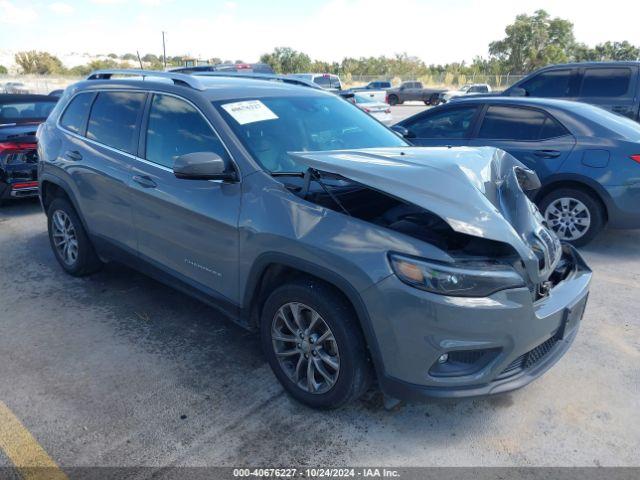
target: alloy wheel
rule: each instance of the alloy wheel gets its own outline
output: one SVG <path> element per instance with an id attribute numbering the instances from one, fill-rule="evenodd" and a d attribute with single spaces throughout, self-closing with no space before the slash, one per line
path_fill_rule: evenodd
<path id="1" fill-rule="evenodd" d="M 322 394 L 330 390 L 336 383 L 340 370 L 340 359 L 337 343 L 331 330 L 320 314 L 310 307 L 299 302 L 291 302 L 285 304 L 278 309 L 273 319 L 271 329 L 271 336 L 275 354 L 281 368 L 293 383 L 303 390 L 313 394 Z"/>
<path id="2" fill-rule="evenodd" d="M 63 210 L 57 210 L 53 213 L 52 220 L 52 234 L 55 247 L 60 257 L 66 265 L 71 266 L 75 263 L 78 257 L 79 248 L 75 228 L 69 216 Z"/>
<path id="3" fill-rule="evenodd" d="M 550 203 L 545 210 L 544 216 L 548 226 L 558 235 L 561 240 L 572 241 L 576 240 L 584 236 L 591 226 L 591 213 L 584 203 L 574 198 L 566 197 L 561 197 Z"/>

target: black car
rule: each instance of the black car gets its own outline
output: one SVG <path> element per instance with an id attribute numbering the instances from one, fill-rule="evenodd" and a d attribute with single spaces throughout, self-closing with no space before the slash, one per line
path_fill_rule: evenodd
<path id="1" fill-rule="evenodd" d="M 585 62 L 579 63 L 554 65 L 543 68 L 534 72 L 510 87 L 501 94 L 504 96 L 519 96 L 553 98 L 558 98 L 589 103 L 637 121 L 640 121 L 640 62 Z"/>
<path id="2" fill-rule="evenodd" d="M 36 136 L 38 125 L 44 121 L 57 103 L 58 97 L 45 95 L 0 94 L 0 204 L 4 200 L 38 196 Z"/>

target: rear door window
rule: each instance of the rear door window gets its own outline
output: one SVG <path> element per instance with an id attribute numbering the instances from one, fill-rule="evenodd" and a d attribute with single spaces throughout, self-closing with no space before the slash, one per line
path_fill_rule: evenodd
<path id="1" fill-rule="evenodd" d="M 185 101 L 169 95 L 155 94 L 150 108 L 146 136 L 146 159 L 152 162 L 169 168 L 173 167 L 176 158 L 181 155 L 197 152 L 213 152 L 223 158 L 228 157 L 225 147 L 200 113 L 191 105 Z"/>
<path id="2" fill-rule="evenodd" d="M 111 147 L 133 154 L 137 149 L 137 127 L 146 98 L 146 93 L 140 92 L 100 92 L 92 106 L 86 136 L 90 139 L 97 141 Z"/>
<path id="3" fill-rule="evenodd" d="M 478 107 L 466 107 L 447 110 L 442 112 L 418 118 L 414 122 L 405 124 L 411 135 L 417 138 L 439 138 L 458 139 L 465 138 L 468 134 Z"/>
<path id="4" fill-rule="evenodd" d="M 529 96 L 538 97 L 566 97 L 570 96 L 570 88 L 572 72 L 570 69 L 563 69 L 544 72 L 539 74 L 522 84 L 521 87 L 526 90 Z"/>
<path id="5" fill-rule="evenodd" d="M 566 129 L 554 119 L 542 111 L 527 108 L 492 106 L 487 109 L 477 138 L 486 139 L 528 141 L 535 141 L 557 137 L 567 134 Z"/>
<path id="6" fill-rule="evenodd" d="M 84 135 L 90 108 L 95 94 L 91 92 L 77 94 L 71 101 L 64 112 L 60 120 L 60 125 L 72 132 L 82 135 Z"/>
<path id="7" fill-rule="evenodd" d="M 625 96 L 629 90 L 629 87 L 632 76 L 632 70 L 629 68 L 587 68 L 584 73 L 581 88 L 580 97 L 618 97 Z"/>

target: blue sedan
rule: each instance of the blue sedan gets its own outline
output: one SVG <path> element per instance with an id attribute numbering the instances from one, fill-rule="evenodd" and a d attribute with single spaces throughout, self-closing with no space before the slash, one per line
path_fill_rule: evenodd
<path id="1" fill-rule="evenodd" d="M 640 124 L 591 105 L 568 101 L 536 98 L 480 97 L 461 100 L 425 111 L 400 122 L 393 128 L 399 131 L 412 143 L 419 146 L 494 146 L 507 151 L 537 173 L 542 183 L 534 198 L 548 224 L 561 239 L 579 246 L 590 242 L 605 225 L 615 228 L 640 228 Z"/>

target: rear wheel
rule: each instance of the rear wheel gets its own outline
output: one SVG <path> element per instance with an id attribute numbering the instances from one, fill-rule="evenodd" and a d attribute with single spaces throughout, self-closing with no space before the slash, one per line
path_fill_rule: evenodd
<path id="1" fill-rule="evenodd" d="M 395 94 L 394 96 L 393 94 L 388 96 L 388 103 L 392 106 L 398 105 L 400 102 L 399 103 L 399 99 Z"/>
<path id="2" fill-rule="evenodd" d="M 582 246 L 588 244 L 597 235 L 604 225 L 604 213 L 601 203 L 589 193 L 573 188 L 560 188 L 549 193 L 540 201 L 540 209 L 548 225 L 558 236 L 561 240 L 566 241 L 576 246 Z"/>
<path id="3" fill-rule="evenodd" d="M 352 309 L 341 295 L 325 284 L 310 279 L 296 281 L 282 286 L 273 291 L 265 303 L 261 320 L 261 338 L 264 351 L 273 371 L 286 390 L 298 401 L 315 408 L 336 408 L 360 397 L 369 387 L 371 380 L 371 367 L 368 360 L 364 339 Z"/>
<path id="4" fill-rule="evenodd" d="M 66 272 L 74 276 L 84 276 L 99 270 L 102 264 L 95 251 L 73 206 L 65 198 L 55 198 L 47 210 L 48 222 L 48 230 L 51 247 L 59 263 Z"/>

